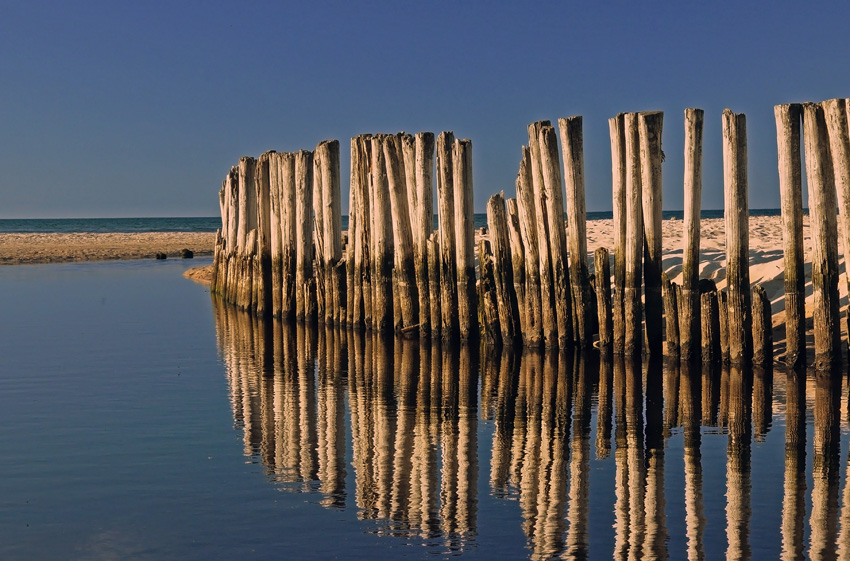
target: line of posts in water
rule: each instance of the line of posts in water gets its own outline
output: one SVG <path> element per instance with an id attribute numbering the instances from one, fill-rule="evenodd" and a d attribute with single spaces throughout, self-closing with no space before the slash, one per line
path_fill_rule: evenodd
<path id="1" fill-rule="evenodd" d="M 787 555 L 831 551 L 848 540 L 847 503 L 841 508 L 840 427 L 850 423 L 842 377 L 811 376 L 788 369 L 781 385 L 774 383 L 773 368 L 706 365 L 617 357 L 595 352 L 520 352 L 509 347 L 456 345 L 378 336 L 369 332 L 264 320 L 214 300 L 218 344 L 226 365 L 234 418 L 244 435 L 245 455 L 259 457 L 273 482 L 285 489 L 318 491 L 326 508 L 356 507 L 358 518 L 376 520 L 385 535 L 440 538 L 453 549 L 472 543 L 479 532 L 478 479 L 487 476 L 492 496 L 519 502 L 518 519 L 534 558 L 547 558 L 565 551 L 588 552 L 603 530 L 590 526 L 591 513 L 600 509 L 611 514 L 614 558 L 666 556 L 673 541 L 687 548 L 690 557 L 702 558 L 709 549 L 719 524 L 705 509 L 715 507 L 716 487 L 704 488 L 702 440 L 727 437 L 725 473 L 725 533 L 729 557 L 748 558 L 752 553 L 751 536 L 764 538 L 764 524 L 751 529 L 753 494 L 760 484 L 753 478 L 754 446 L 769 437 L 776 409 L 784 407 L 784 490 L 781 495 L 781 524 L 775 530 Z M 676 433 L 682 434 L 684 536 L 670 540 L 667 517 L 675 500 L 665 479 L 682 477 L 670 471 L 679 462 L 667 443 Z M 613 508 L 598 505 L 603 494 L 590 492 L 590 481 L 608 481 L 613 477 Z M 807 461 L 806 401 L 811 403 L 814 420 L 811 465 Z M 492 442 L 478 441 L 480 421 L 493 422 Z M 613 456 L 615 472 L 591 468 L 591 462 Z M 706 435 L 705 427 L 722 428 L 728 437 Z M 354 489 L 345 485 L 353 468 Z M 489 465 L 478 464 L 488 449 Z M 807 492 L 807 470 L 814 484 Z"/>
<path id="2" fill-rule="evenodd" d="M 662 112 L 622 113 L 610 119 L 614 245 L 613 261 L 605 247 L 596 249 L 591 269 L 587 251 L 582 117 L 558 119 L 558 133 L 548 120 L 530 124 L 517 175 L 515 200 L 494 194 L 487 203 L 488 228 L 477 241 L 473 225 L 472 142 L 453 138 L 452 132 L 362 135 L 352 138 L 348 230 L 341 232 L 339 142 L 323 140 L 314 150 L 289 153 L 266 152 L 258 158 L 244 157 L 229 172 L 219 193 L 222 227 L 217 236 L 212 291 L 243 309 L 264 315 L 451 341 L 481 338 L 489 343 L 538 348 L 598 347 L 628 356 L 669 354 L 687 361 L 763 364 L 774 361 L 771 305 L 763 288 L 750 283 L 746 119 L 726 109 L 722 115 L 724 197 L 726 236 L 726 289 L 719 292 L 711 279 L 699 279 L 703 110 L 685 109 L 684 246 L 681 286 L 670 282 L 662 268 Z M 786 362 L 795 367 L 806 363 L 801 137 L 804 141 L 812 235 L 813 332 L 815 365 L 825 369 L 842 361 L 838 287 L 837 211 L 840 215 L 844 247 L 850 247 L 850 143 L 847 99 L 775 106 L 785 262 Z"/>

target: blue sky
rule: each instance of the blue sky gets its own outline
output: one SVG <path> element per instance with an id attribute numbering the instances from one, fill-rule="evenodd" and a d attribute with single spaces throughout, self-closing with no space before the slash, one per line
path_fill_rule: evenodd
<path id="1" fill-rule="evenodd" d="M 526 125 L 534 120 L 583 115 L 588 211 L 611 209 L 610 160 L 607 119 L 622 111 L 664 110 L 664 208 L 682 207 L 683 109 L 698 106 L 706 111 L 703 208 L 722 208 L 721 112 L 725 106 L 748 116 L 750 208 L 778 207 L 774 104 L 850 96 L 850 2 L 702 2 L 557 2 L 534 4 L 514 2 L 49 2 L 3 0 L 0 17 L 0 218 L 218 215 L 217 191 L 229 167 L 241 156 L 276 150 L 312 149 L 321 139 L 336 138 L 342 142 L 342 189 L 347 194 L 349 137 L 366 132 L 454 131 L 457 137 L 472 138 L 476 211 L 483 211 L 488 196 L 501 190 L 512 197 L 521 147 L 527 140 Z"/>

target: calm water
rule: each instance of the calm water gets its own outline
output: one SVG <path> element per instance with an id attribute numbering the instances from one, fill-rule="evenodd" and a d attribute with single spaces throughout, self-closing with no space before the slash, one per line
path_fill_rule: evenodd
<path id="1" fill-rule="evenodd" d="M 848 436 L 847 384 L 777 371 L 695 370 L 553 354 L 511 353 L 384 340 L 333 329 L 307 329 L 257 320 L 212 300 L 203 288 L 180 277 L 187 263 L 145 261 L 0 268 L 0 358 L 0 559 L 57 559 L 428 558 L 454 556 L 485 559 L 606 558 L 777 558 L 784 554 L 819 558 L 850 551 L 850 489 L 846 484 Z"/>
<path id="2" fill-rule="evenodd" d="M 0 219 L 0 233 L 74 233 L 78 232 L 91 233 L 117 232 L 122 233 L 147 232 L 214 232 L 221 227 L 221 217 L 161 217 L 157 218 L 97 218 L 75 219 Z M 779 216 L 780 209 L 751 209 L 750 214 L 754 216 Z M 612 219 L 612 212 L 587 212 L 588 220 Z M 703 210 L 701 214 L 703 218 L 723 218 L 723 210 Z M 474 227 L 479 228 L 488 224 L 486 214 L 474 214 Z M 683 211 L 663 211 L 663 219 L 683 218 Z M 348 215 L 343 215 L 341 219 L 343 231 L 348 228 Z M 437 229 L 437 218 L 435 214 L 434 228 Z"/>

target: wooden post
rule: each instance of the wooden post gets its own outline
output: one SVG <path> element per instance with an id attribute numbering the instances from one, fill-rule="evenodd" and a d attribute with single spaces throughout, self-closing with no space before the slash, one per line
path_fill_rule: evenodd
<path id="1" fill-rule="evenodd" d="M 558 120 L 564 163 L 564 180 L 566 192 L 566 204 L 568 227 L 569 270 L 572 289 L 572 300 L 578 327 L 577 339 L 581 347 L 589 347 L 592 343 L 592 307 L 587 260 L 585 189 L 584 170 L 582 116 L 567 117 Z"/>
<path id="2" fill-rule="evenodd" d="M 730 363 L 730 343 L 729 320 L 728 315 L 729 305 L 728 294 L 727 290 L 717 291 L 718 316 L 719 320 L 719 338 L 722 362 L 726 363 Z"/>
<path id="3" fill-rule="evenodd" d="M 350 140 L 350 167 L 348 224 L 347 233 L 347 242 L 345 250 L 345 257 L 347 273 L 346 290 L 346 315 L 345 324 L 351 328 L 357 324 L 354 311 L 355 307 L 355 284 L 359 284 L 355 263 L 356 241 L 359 235 L 358 228 L 358 208 L 360 203 L 358 196 L 359 189 L 358 185 L 359 179 L 358 161 L 359 155 L 356 137 Z M 362 304 L 358 304 L 358 311 L 362 311 Z M 362 288 L 358 296 L 362 298 Z"/>
<path id="4" fill-rule="evenodd" d="M 331 305 L 331 295 L 326 292 L 330 286 L 327 281 L 325 264 L 327 260 L 324 242 L 324 221 L 325 217 L 324 208 L 323 172 L 325 168 L 323 164 L 326 154 L 322 143 L 319 143 L 313 151 L 313 197 L 312 201 L 313 211 L 312 237 L 314 249 L 314 256 L 313 273 L 316 280 L 316 292 L 317 318 L 320 323 L 324 323 L 326 319 L 325 309 Z"/>
<path id="5" fill-rule="evenodd" d="M 534 195 L 531 179 L 531 159 L 529 149 L 524 146 L 522 150 L 523 155 L 516 181 L 517 204 L 519 215 L 519 223 L 525 251 L 525 304 L 521 311 L 525 316 L 525 326 L 523 330 L 523 344 L 529 348 L 536 348 L 543 344 L 541 294 L 541 270 L 539 248 L 537 236 L 537 228 L 538 222 L 536 217 Z"/>
<path id="6" fill-rule="evenodd" d="M 624 301 L 625 340 L 623 349 L 626 356 L 640 355 L 642 349 L 642 311 L 641 302 L 642 260 L 644 248 L 644 238 L 641 179 L 641 164 L 639 150 L 639 135 L 637 114 L 629 113 L 624 116 L 625 138 L 626 175 L 626 235 L 625 258 L 626 266 L 623 297 Z"/>
<path id="7" fill-rule="evenodd" d="M 838 363 L 840 359 L 840 328 L 839 324 L 837 234 L 836 211 L 836 194 L 830 149 L 823 109 L 818 104 L 805 104 L 803 110 L 806 170 L 809 195 L 809 206 L 812 243 L 812 282 L 814 294 L 814 310 L 815 368 L 825 371 Z"/>
<path id="8" fill-rule="evenodd" d="M 238 167 L 235 166 L 230 169 L 226 181 L 229 202 L 228 203 L 230 210 L 228 217 L 227 237 L 226 241 L 227 251 L 227 262 L 226 279 L 223 293 L 227 302 L 235 303 L 236 294 L 235 289 L 237 284 L 236 279 L 238 247 L 237 241 L 238 225 L 240 219 Z"/>
<path id="9" fill-rule="evenodd" d="M 428 239 L 426 245 L 427 249 L 429 284 L 429 296 L 430 316 L 433 320 L 431 327 L 431 333 L 432 339 L 436 339 L 440 337 L 441 331 L 441 302 L 440 255 L 439 232 L 432 232 Z"/>
<path id="10" fill-rule="evenodd" d="M 379 332 L 392 331 L 394 318 L 393 309 L 392 276 L 393 266 L 393 234 L 391 226 L 391 214 L 385 162 L 382 146 L 384 134 L 371 137 L 371 153 L 372 207 L 371 226 L 373 234 L 373 273 L 372 277 L 373 291 L 373 329 Z"/>
<path id="11" fill-rule="evenodd" d="M 477 243 L 479 265 L 481 277 L 477 284 L 477 288 L 479 300 L 479 306 L 477 312 L 483 341 L 491 345 L 501 343 L 501 337 L 499 309 L 496 293 L 493 257 L 489 240 L 482 239 Z"/>
<path id="12" fill-rule="evenodd" d="M 372 246 L 371 207 L 371 191 L 370 187 L 371 175 L 371 137 L 367 135 L 356 136 L 357 144 L 357 169 L 358 179 L 356 185 L 359 203 L 357 210 L 358 235 L 355 241 L 355 322 L 359 325 L 372 328 L 372 303 L 373 299 L 371 253 Z"/>
<path id="13" fill-rule="evenodd" d="M 321 142 L 316 149 L 320 154 L 322 201 L 322 230 L 319 234 L 322 240 L 324 277 L 325 289 L 325 324 L 339 324 L 341 320 L 340 313 L 344 313 L 346 304 L 344 278 L 340 278 L 342 269 L 337 266 L 342 258 L 340 192 L 340 163 L 339 142 L 335 140 Z"/>
<path id="14" fill-rule="evenodd" d="M 753 362 L 757 365 L 763 365 L 772 363 L 773 355 L 772 318 L 770 301 L 764 289 L 761 285 L 754 285 L 752 299 L 753 313 Z"/>
<path id="15" fill-rule="evenodd" d="M 840 221 L 841 245 L 845 261 L 845 282 L 850 295 L 850 269 L 848 265 L 850 253 L 850 139 L 848 135 L 847 100 L 842 98 L 829 100 L 822 102 L 829 140 L 834 178 L 837 194 Z M 850 313 L 845 310 L 845 325 L 847 325 L 847 337 L 850 338 Z"/>
<path id="16" fill-rule="evenodd" d="M 282 303 L 282 239 L 281 216 L 281 190 L 282 184 L 280 176 L 280 158 L 283 154 L 271 153 L 269 160 L 269 180 L 270 214 L 269 218 L 270 232 L 271 300 L 272 304 L 271 313 L 274 317 L 281 317 Z"/>
<path id="17" fill-rule="evenodd" d="M 441 306 L 441 334 L 444 340 L 450 340 L 458 334 L 457 295 L 456 248 L 454 188 L 452 156 L 454 137 L 452 132 L 443 132 L 438 135 L 436 143 L 436 160 L 439 219 Z"/>
<path id="18" fill-rule="evenodd" d="M 541 330 L 544 342 L 547 348 L 557 347 L 559 339 L 557 317 L 555 302 L 555 289 L 553 281 L 551 243 L 549 231 L 548 206 L 546 202 L 546 197 L 540 155 L 539 132 L 542 127 L 550 125 L 548 121 L 540 121 L 528 125 L 529 148 L 529 175 L 531 190 L 531 199 L 534 203 L 535 221 L 529 225 L 535 227 L 538 247 L 541 309 Z"/>
<path id="19" fill-rule="evenodd" d="M 664 308 L 661 285 L 662 281 L 662 154 L 661 146 L 663 121 L 663 112 L 648 112 L 639 114 L 642 204 L 645 245 L 644 266 L 643 264 L 646 336 L 648 353 L 662 355 L 663 341 L 662 312 Z"/>
<path id="20" fill-rule="evenodd" d="M 455 140 L 453 154 L 454 174 L 453 172 L 455 209 L 457 281 L 458 306 L 457 310 L 460 338 L 466 340 L 478 333 L 477 318 L 477 302 L 475 284 L 474 251 L 475 244 L 474 235 L 472 145 L 470 139 Z"/>
<path id="21" fill-rule="evenodd" d="M 713 281 L 705 279 L 700 282 L 701 320 L 701 350 L 702 362 L 706 364 L 715 364 L 721 361 L 719 316 L 718 311 L 717 292 Z"/>
<path id="22" fill-rule="evenodd" d="M 507 229 L 511 253 L 510 257 L 513 281 L 513 290 L 516 297 L 516 304 L 519 327 L 519 332 L 517 336 L 523 335 L 527 330 L 526 297 L 526 288 L 525 253 L 520 223 L 519 211 L 516 199 L 506 199 L 507 223 Z"/>
<path id="23" fill-rule="evenodd" d="M 254 291 L 257 295 L 256 304 L 257 315 L 261 317 L 265 315 L 266 311 L 271 309 L 271 218 L 269 169 L 272 152 L 264 152 L 257 161 L 254 186 L 256 191 L 257 209 L 257 258 L 255 262 Z"/>
<path id="24" fill-rule="evenodd" d="M 777 135 L 779 178 L 784 254 L 784 279 L 786 330 L 786 363 L 793 368 L 805 365 L 806 359 L 805 326 L 805 283 L 804 268 L 802 196 L 802 171 L 800 144 L 800 122 L 802 114 L 802 107 L 799 103 L 774 106 Z"/>
<path id="25" fill-rule="evenodd" d="M 559 156 L 555 129 L 546 121 L 538 130 L 538 139 L 540 155 L 540 166 L 544 185 L 550 243 L 552 275 L 558 342 L 559 348 L 564 349 L 572 346 L 578 335 L 573 329 L 573 314 L 569 267 L 567 256 L 566 237 L 564 217 L 563 189 L 561 180 Z"/>
<path id="26" fill-rule="evenodd" d="M 435 139 L 434 134 L 429 132 L 420 132 L 415 135 L 415 188 L 417 204 L 415 215 L 414 252 L 416 279 L 418 286 L 420 336 L 429 336 L 433 324 L 439 323 L 439 318 L 432 318 L 431 311 L 428 260 L 426 245 L 433 232 L 433 178 Z"/>
<path id="27" fill-rule="evenodd" d="M 685 112 L 684 189 L 684 218 L 683 222 L 684 240 L 681 289 L 682 297 L 678 302 L 679 310 L 679 330 L 681 359 L 688 362 L 695 356 L 700 345 L 700 320 L 697 311 L 699 307 L 699 293 L 700 229 L 702 174 L 702 150 L 704 113 L 702 109 L 687 108 Z"/>
<path id="28" fill-rule="evenodd" d="M 730 109 L 724 109 L 723 116 L 724 196 L 727 257 L 728 317 L 730 360 L 735 364 L 752 360 L 752 343 L 751 294 L 749 270 L 749 230 L 746 121 L 744 114 L 734 114 Z"/>
<path id="29" fill-rule="evenodd" d="M 662 286 L 662 295 L 664 306 L 666 341 L 667 355 L 675 357 L 680 357 L 680 337 L 677 294 L 676 285 L 672 283 L 666 273 L 662 272 L 661 278 Z"/>
<path id="30" fill-rule="evenodd" d="M 610 276 L 610 261 L 609 254 L 606 248 L 600 246 L 594 253 L 595 285 L 599 331 L 599 345 L 601 349 L 610 350 L 614 335 L 613 331 L 612 300 Z"/>
<path id="31" fill-rule="evenodd" d="M 411 225 L 408 203 L 407 185 L 400 137 L 393 135 L 387 135 L 382 143 L 386 165 L 391 207 L 394 243 L 394 259 L 402 324 L 394 326 L 396 331 L 407 329 L 418 324 L 418 298 L 415 271 Z"/>
<path id="32" fill-rule="evenodd" d="M 517 294 L 514 289 L 513 269 L 511 261 L 511 254 L 505 204 L 503 194 L 495 194 L 489 200 L 487 206 L 488 224 L 493 253 L 493 272 L 498 313 L 502 341 L 507 345 L 512 345 L 520 334 Z"/>
<path id="33" fill-rule="evenodd" d="M 627 223 L 626 157 L 625 146 L 625 117 L 622 113 L 609 119 L 609 129 L 612 163 L 612 192 L 613 214 L 614 250 L 614 282 L 612 294 L 613 334 L 613 347 L 615 353 L 622 354 L 625 344 L 624 296 L 626 263 Z"/>
<path id="34" fill-rule="evenodd" d="M 295 314 L 298 321 L 307 322 L 313 322 L 316 311 L 315 294 L 315 284 L 313 280 L 313 250 L 312 237 L 313 221 L 312 217 L 313 185 L 313 153 L 302 149 L 295 156 L 295 170 L 296 192 L 295 199 L 296 257 L 295 280 Z"/>

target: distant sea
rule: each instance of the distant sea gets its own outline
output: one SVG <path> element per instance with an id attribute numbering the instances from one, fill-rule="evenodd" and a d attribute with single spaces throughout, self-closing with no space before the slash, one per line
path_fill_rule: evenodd
<path id="1" fill-rule="evenodd" d="M 62 219 L 0 219 L 0 233 L 128 233 L 151 232 L 215 232 L 221 225 L 221 217 L 161 217 L 157 218 L 84 218 Z M 780 216 L 780 209 L 750 209 L 750 216 Z M 586 213 L 588 220 L 611 219 L 613 215 L 611 211 Z M 702 218 L 723 218 L 723 209 L 717 210 L 703 210 L 701 214 Z M 682 210 L 663 211 L 663 219 L 683 219 L 684 214 Z M 475 229 L 486 225 L 487 219 L 486 214 L 481 213 L 474 216 Z M 342 230 L 348 229 L 348 218 L 345 214 L 342 218 Z"/>

